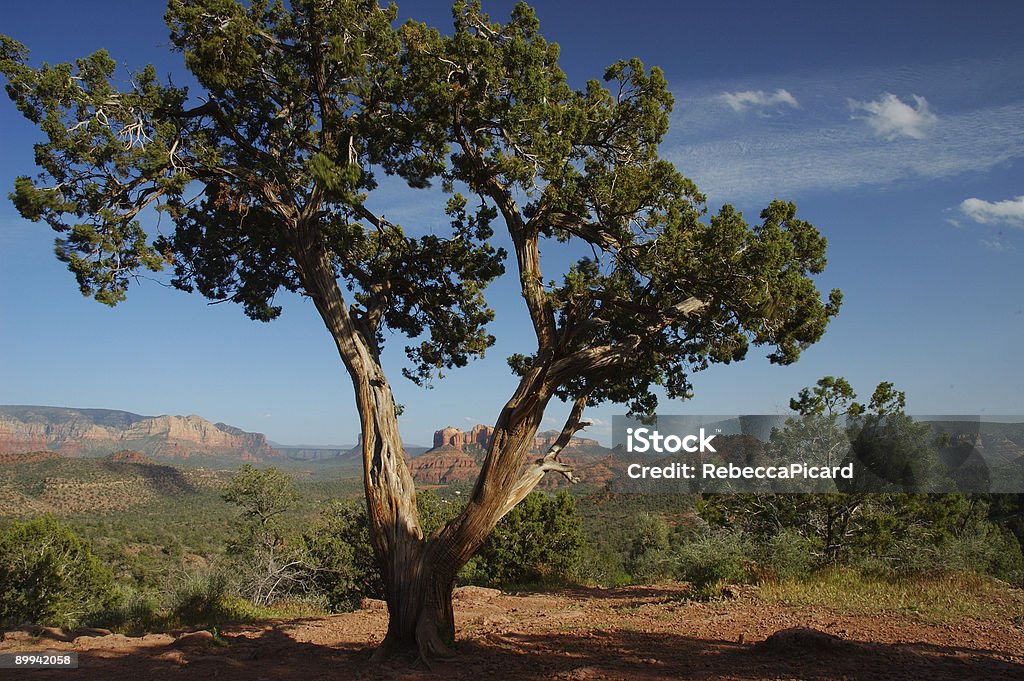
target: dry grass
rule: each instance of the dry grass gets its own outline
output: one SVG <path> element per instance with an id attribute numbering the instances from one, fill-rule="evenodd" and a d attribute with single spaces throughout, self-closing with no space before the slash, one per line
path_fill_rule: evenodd
<path id="1" fill-rule="evenodd" d="M 989 577 L 973 574 L 958 574 L 929 577 L 913 577 L 885 579 L 864 577 L 852 570 L 834 569 L 825 571 L 803 581 L 785 580 L 765 583 L 758 592 L 765 601 L 796 607 L 824 606 L 839 612 L 854 614 L 891 614 L 912 615 L 925 622 L 942 624 L 973 619 L 1024 626 L 1024 591 Z"/>

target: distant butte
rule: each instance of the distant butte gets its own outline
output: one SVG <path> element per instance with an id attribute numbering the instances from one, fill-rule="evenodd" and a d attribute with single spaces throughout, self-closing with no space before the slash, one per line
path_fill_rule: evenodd
<path id="1" fill-rule="evenodd" d="M 433 449 L 448 448 L 461 451 L 465 448 L 477 448 L 485 450 L 489 446 L 493 433 L 493 427 L 478 424 L 467 432 L 451 426 L 435 431 L 433 438 Z M 539 452 L 545 451 L 556 441 L 559 431 L 545 431 L 537 434 L 534 440 L 534 451 Z M 601 446 L 597 440 L 587 438 L 573 437 L 564 450 L 588 448 Z"/>
<path id="2" fill-rule="evenodd" d="M 220 423 L 215 424 L 198 416 L 145 416 L 117 410 L 30 406 L 0 406 L 0 454 L 16 454 L 49 450 L 67 456 L 104 456 L 125 450 L 133 450 L 143 456 L 165 460 L 177 460 L 198 457 L 212 457 L 254 462 L 277 459 L 279 455 L 271 448 L 264 435 L 245 431 Z"/>
<path id="3" fill-rule="evenodd" d="M 476 478 L 494 430 L 486 425 L 477 425 L 466 432 L 451 426 L 435 431 L 433 439 L 433 448 L 409 460 L 409 465 L 414 478 L 417 482 L 436 485 L 471 481 Z M 574 437 L 564 449 L 559 459 L 576 467 L 576 472 L 584 483 L 599 485 L 604 484 L 612 477 L 611 452 L 596 440 L 588 438 Z M 559 435 L 559 431 L 547 431 L 536 434 L 533 448 L 524 458 L 524 463 L 536 456 L 547 452 Z M 547 476 L 541 487 L 557 486 L 565 481 L 561 476 Z"/>

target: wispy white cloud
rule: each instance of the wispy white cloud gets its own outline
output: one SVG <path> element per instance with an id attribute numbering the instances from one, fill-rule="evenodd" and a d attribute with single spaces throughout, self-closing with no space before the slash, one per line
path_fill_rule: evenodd
<path id="1" fill-rule="evenodd" d="M 878 136 L 891 141 L 903 136 L 915 139 L 924 139 L 928 130 L 936 125 L 938 118 L 930 109 L 926 98 L 913 94 L 914 106 L 904 102 L 892 93 L 884 93 L 880 99 L 866 102 L 849 99 L 848 104 L 855 117 L 864 119 Z M 866 112 L 866 116 L 858 115 L 858 112 Z"/>
<path id="2" fill-rule="evenodd" d="M 799 108 L 799 103 L 793 95 L 786 89 L 779 88 L 770 94 L 762 90 L 749 90 L 733 92 L 725 92 L 720 96 L 730 108 L 737 112 L 742 112 L 751 108 L 763 111 L 773 109 L 778 110 L 784 106 L 792 108 Z"/>
<path id="3" fill-rule="evenodd" d="M 999 235 L 992 239 L 984 239 L 980 240 L 980 244 L 989 250 L 999 253 L 1005 253 L 1014 251 L 1015 247 L 1000 235 Z"/>
<path id="4" fill-rule="evenodd" d="M 890 141 L 879 140 L 867 126 L 837 124 L 838 116 L 816 111 L 812 120 L 789 126 L 759 124 L 727 129 L 716 123 L 701 130 L 679 126 L 688 133 L 672 139 L 665 154 L 709 196 L 710 201 L 764 201 L 775 196 L 789 196 L 806 191 L 851 189 L 871 185 L 885 185 L 911 178 L 936 179 L 954 177 L 964 172 L 984 172 L 1024 156 L 1024 100 L 990 108 L 961 111 L 944 116 L 924 140 L 903 136 Z"/>
<path id="5" fill-rule="evenodd" d="M 975 198 L 969 198 L 961 202 L 959 209 L 962 214 L 975 222 L 983 224 L 1004 224 L 1016 227 L 1024 228 L 1024 195 L 1011 199 L 993 202 Z"/>
<path id="6" fill-rule="evenodd" d="M 716 80 L 673 83 L 678 103 L 663 151 L 685 175 L 692 178 L 712 203 L 724 201 L 758 205 L 776 196 L 798 198 L 807 192 L 855 190 L 867 186 L 886 186 L 905 181 L 922 182 L 953 178 L 966 173 L 985 173 L 1024 160 L 1024 88 L 1007 86 L 1024 67 L 1024 54 L 996 59 L 950 61 L 925 65 L 893 66 L 837 72 L 811 71 L 766 75 L 760 87 L 766 94 L 780 90 L 799 94 L 799 115 L 742 117 L 721 114 L 731 110 L 721 94 L 758 91 L 741 82 Z M 955 202 L 947 217 L 969 223 Z M 851 104 L 855 109 L 857 120 L 851 120 Z"/>

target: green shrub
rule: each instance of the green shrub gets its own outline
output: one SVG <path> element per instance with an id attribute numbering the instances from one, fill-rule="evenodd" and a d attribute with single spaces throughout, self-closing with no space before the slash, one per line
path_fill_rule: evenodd
<path id="1" fill-rule="evenodd" d="M 367 513 L 363 505 L 355 502 L 333 502 L 322 511 L 317 522 L 302 536 L 300 550 L 305 557 L 306 571 L 303 584 L 307 591 L 318 596 L 329 611 L 341 612 L 356 608 L 363 597 L 379 598 L 383 597 L 383 587 L 370 542 Z"/>
<path id="2" fill-rule="evenodd" d="M 998 532 L 998 536 L 994 537 L 989 545 L 989 552 L 987 558 L 988 573 L 1011 584 L 1018 586 L 1024 586 L 1024 551 L 1019 541 L 1013 532 L 1008 528 L 1001 528 Z"/>
<path id="3" fill-rule="evenodd" d="M 102 618 L 97 619 L 95 624 L 122 633 L 133 635 L 138 635 L 161 629 L 165 623 L 165 619 L 160 616 L 158 603 L 151 595 L 138 591 L 130 587 L 116 589 L 116 604 L 105 613 Z"/>
<path id="4" fill-rule="evenodd" d="M 823 547 L 822 542 L 817 537 L 807 536 L 792 528 L 783 528 L 768 541 L 761 549 L 758 556 L 761 571 L 766 576 L 777 579 L 806 579 L 820 564 Z"/>
<path id="5" fill-rule="evenodd" d="M 625 569 L 621 557 L 615 552 L 606 548 L 598 549 L 588 543 L 585 548 L 578 572 L 579 580 L 585 584 L 619 587 L 627 585 L 634 581 L 632 577 Z"/>
<path id="6" fill-rule="evenodd" d="M 1019 584 L 1024 578 L 1024 557 L 1016 537 L 1008 530 L 986 523 L 959 535 L 942 537 L 936 541 L 931 542 L 924 540 L 913 541 L 914 537 L 898 546 L 893 563 L 893 573 L 905 575 L 940 575 L 964 573 L 988 574 L 1013 584 Z"/>
<path id="7" fill-rule="evenodd" d="M 92 623 L 115 604 L 114 583 L 112 573 L 93 555 L 90 544 L 51 516 L 43 516 L 27 522 L 16 522 L 0 535 L 0 626 L 8 627 L 26 623 L 68 627 Z"/>
<path id="8" fill-rule="evenodd" d="M 187 573 L 172 594 L 170 604 L 170 619 L 172 623 L 180 625 L 214 625 L 235 622 L 244 622 L 259 619 L 262 612 L 233 592 L 228 574 L 222 570 L 212 569 L 203 572 Z"/>
<path id="9" fill-rule="evenodd" d="M 670 529 L 665 520 L 658 516 L 643 512 L 635 518 L 630 534 L 633 536 L 625 564 L 625 568 L 635 582 L 644 583 L 656 581 L 671 576 L 674 568 L 674 560 L 670 550 Z"/>
<path id="10" fill-rule="evenodd" d="M 707 534 L 693 539 L 678 546 L 674 551 L 674 556 L 676 577 L 691 584 L 693 597 L 699 600 L 705 600 L 719 596 L 725 584 L 745 581 L 749 578 L 750 548 L 742 532 L 734 531 Z"/>
<path id="11" fill-rule="evenodd" d="M 578 580 L 586 541 L 576 509 L 576 499 L 565 491 L 549 497 L 540 492 L 533 492 L 507 514 L 498 524 L 466 571 L 466 577 L 473 583 L 495 586 L 512 586 L 543 583 L 556 584 Z"/>
<path id="12" fill-rule="evenodd" d="M 425 537 L 429 537 L 435 532 L 457 516 L 464 506 L 464 500 L 458 497 L 444 497 L 432 490 L 425 490 L 416 493 L 417 505 L 421 528 Z"/>

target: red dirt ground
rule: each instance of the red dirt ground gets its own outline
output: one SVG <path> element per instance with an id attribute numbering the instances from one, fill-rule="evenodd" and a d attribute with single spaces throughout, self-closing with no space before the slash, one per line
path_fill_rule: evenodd
<path id="1" fill-rule="evenodd" d="M 369 602 L 357 613 L 225 628 L 221 634 L 228 645 L 212 645 L 207 634 L 126 636 L 95 631 L 68 636 L 55 629 L 35 635 L 25 631 L 8 632 L 0 644 L 0 652 L 32 650 L 78 650 L 79 670 L 0 671 L 0 678 L 138 680 L 214 679 L 231 681 L 298 680 L 457 680 L 478 681 L 558 679 L 564 681 L 706 679 L 754 681 L 771 679 L 958 680 L 1024 680 L 1024 630 L 1018 625 L 968 620 L 946 625 L 926 624 L 907 616 L 843 615 L 825 608 L 797 609 L 766 603 L 750 593 L 729 601 L 710 603 L 683 602 L 683 586 L 590 589 L 515 596 L 470 586 L 456 591 L 458 658 L 429 670 L 401 660 L 382 667 L 370 663 L 370 653 L 386 629 L 386 614 L 380 602 Z"/>

